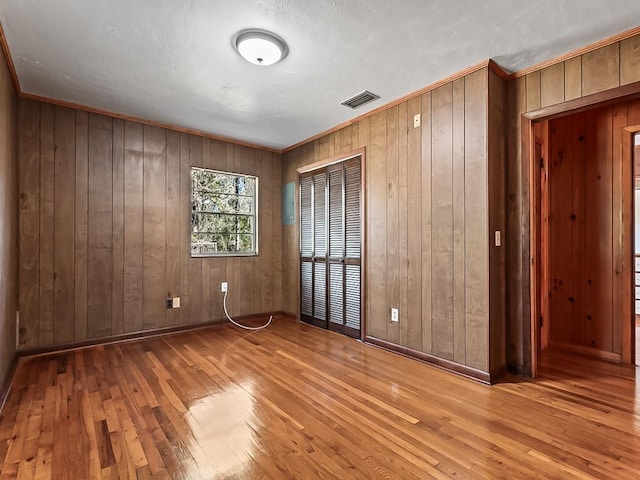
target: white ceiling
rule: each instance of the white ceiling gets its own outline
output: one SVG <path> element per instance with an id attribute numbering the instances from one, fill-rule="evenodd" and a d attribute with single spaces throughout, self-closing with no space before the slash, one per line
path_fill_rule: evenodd
<path id="1" fill-rule="evenodd" d="M 491 57 L 507 71 L 516 71 L 639 25 L 640 1 L 636 0 L 480 0 L 234 0 L 1 0 L 0 17 L 23 92 L 211 133 L 274 148 L 284 148 Z M 255 66 L 242 60 L 231 47 L 231 38 L 238 30 L 253 27 L 270 30 L 285 38 L 291 50 L 285 61 L 270 67 Z M 338 103 L 366 88 L 382 98 L 354 111 Z"/>

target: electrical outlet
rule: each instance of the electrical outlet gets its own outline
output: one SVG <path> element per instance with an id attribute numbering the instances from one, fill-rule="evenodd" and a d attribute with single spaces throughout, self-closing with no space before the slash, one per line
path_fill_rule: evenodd
<path id="1" fill-rule="evenodd" d="M 398 321 L 399 323 L 399 309 L 397 308 L 391 308 L 391 322 L 397 323 Z"/>
<path id="2" fill-rule="evenodd" d="M 415 114 L 414 117 L 414 128 L 417 128 L 421 126 L 421 115 L 419 114 Z"/>
<path id="3" fill-rule="evenodd" d="M 172 298 L 167 298 L 166 304 L 166 308 L 168 309 L 172 309 L 173 307 L 173 302 Z"/>
<path id="4" fill-rule="evenodd" d="M 227 282 L 222 282 L 221 285 L 221 292 L 227 292 L 228 290 L 228 286 Z"/>
<path id="5" fill-rule="evenodd" d="M 180 308 L 180 297 L 174 297 L 172 300 L 172 308 Z"/>

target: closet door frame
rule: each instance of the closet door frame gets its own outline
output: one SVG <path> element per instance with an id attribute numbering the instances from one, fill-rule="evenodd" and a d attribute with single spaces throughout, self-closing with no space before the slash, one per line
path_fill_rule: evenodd
<path id="1" fill-rule="evenodd" d="M 300 183 L 301 175 L 360 157 L 360 265 L 360 340 L 364 341 L 366 334 L 366 281 L 367 251 L 366 220 L 367 216 L 366 187 L 366 161 L 365 148 L 363 147 L 343 154 L 338 155 L 298 168 L 296 180 L 296 217 L 299 222 L 301 217 L 300 204 L 301 206 Z M 302 255 L 302 249 L 300 233 L 300 226 L 298 222 L 296 230 L 296 236 L 298 247 L 296 266 L 298 282 L 298 289 L 297 296 L 298 300 L 297 319 L 301 321 L 301 292 L 302 288 L 300 267 Z M 328 315 L 325 322 L 310 322 L 327 329 L 330 323 Z M 329 303 L 327 294 L 327 313 L 329 309 Z M 327 273 L 327 289 L 328 287 L 328 271 Z M 335 327 L 330 329 L 336 331 Z"/>

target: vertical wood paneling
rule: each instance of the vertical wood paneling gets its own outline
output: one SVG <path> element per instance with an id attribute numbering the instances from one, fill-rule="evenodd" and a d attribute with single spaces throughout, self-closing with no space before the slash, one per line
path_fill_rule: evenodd
<path id="1" fill-rule="evenodd" d="M 453 107 L 452 116 L 453 134 L 452 185 L 453 256 L 453 329 L 454 337 L 453 360 L 464 365 L 466 359 L 465 310 L 465 212 L 464 204 L 465 192 L 465 144 L 464 140 L 465 130 L 465 82 L 463 78 L 453 82 Z"/>
<path id="2" fill-rule="evenodd" d="M 558 64 L 547 67 L 540 72 L 541 107 L 557 104 L 563 102 L 565 97 L 565 85 L 564 80 L 565 76 L 564 69 L 564 63 L 558 63 Z"/>
<path id="3" fill-rule="evenodd" d="M 625 40 L 620 43 L 620 85 L 624 85 L 635 82 L 640 81 L 640 36 L 636 36 Z"/>
<path id="4" fill-rule="evenodd" d="M 112 285 L 112 334 L 122 334 L 124 330 L 124 180 L 125 160 L 124 151 L 125 147 L 124 132 L 124 121 L 120 119 L 113 119 L 113 138 L 112 142 L 113 154 L 113 228 Z"/>
<path id="5" fill-rule="evenodd" d="M 320 160 L 331 157 L 329 145 L 332 140 L 333 139 L 331 135 L 326 135 L 314 141 L 314 154 L 316 160 Z"/>
<path id="6" fill-rule="evenodd" d="M 507 250 L 507 296 L 508 300 L 507 304 L 509 324 L 507 330 L 507 349 L 508 363 L 516 369 L 522 371 L 525 357 L 524 344 L 524 322 L 514 320 L 523 318 L 523 297 L 520 287 L 525 273 L 523 269 L 524 256 L 523 252 L 522 237 L 523 224 L 525 220 L 522 213 L 523 203 L 522 187 L 524 171 L 529 168 L 524 162 L 508 161 L 506 165 L 507 170 L 508 198 L 508 210 L 506 240 L 505 246 Z M 526 110 L 526 98 L 525 77 L 520 77 L 509 86 L 509 118 L 519 119 Z M 521 147 L 521 129 L 518 121 L 508 121 L 507 138 L 512 139 L 508 143 L 508 159 L 518 158 L 518 153 Z"/>
<path id="7" fill-rule="evenodd" d="M 75 111 L 66 108 L 56 107 L 54 133 L 55 145 L 54 200 L 54 292 L 53 317 L 56 321 L 53 331 L 53 343 L 63 343 L 72 341 L 74 337 L 74 311 L 75 307 L 74 296 L 75 292 L 74 247 L 75 227 L 74 223 L 75 183 Z"/>
<path id="8" fill-rule="evenodd" d="M 211 149 L 211 139 L 207 138 L 202 138 L 202 166 L 205 168 L 212 168 Z"/>
<path id="9" fill-rule="evenodd" d="M 11 379 L 13 364 L 17 347 L 16 334 L 15 312 L 19 310 L 19 242 L 20 190 L 18 151 L 18 139 L 16 133 L 16 126 L 19 118 L 18 107 L 19 100 L 12 84 L 8 66 L 4 58 L 0 58 L 0 222 L 2 226 L 0 233 L 0 384 L 7 385 Z M 20 469 L 18 476 L 29 473 Z M 30 447 L 23 449 L 23 453 L 27 453 Z M 4 445 L 0 450 L 6 452 Z M 35 454 L 35 448 L 30 450 Z"/>
<path id="10" fill-rule="evenodd" d="M 253 294 L 247 302 L 242 301 L 244 305 L 249 305 L 251 309 L 250 313 L 257 313 L 261 312 L 261 307 L 263 280 L 264 257 L 260 255 L 246 258 L 252 269 L 251 277 L 253 281 L 252 287 L 253 289 Z M 243 166 L 243 172 L 262 178 L 261 171 L 261 152 L 247 147 L 244 150 L 244 156 L 246 160 Z M 267 217 L 263 208 L 258 211 L 260 224 L 264 223 Z M 269 189 L 267 186 L 265 193 L 269 194 Z M 261 188 L 259 187 L 258 195 L 261 195 Z"/>
<path id="11" fill-rule="evenodd" d="M 573 160 L 571 166 L 572 176 L 571 180 L 572 200 L 569 218 L 563 220 L 571 225 L 571 262 L 565 275 L 572 275 L 571 290 L 571 300 L 572 318 L 566 318 L 570 326 L 569 334 L 570 342 L 584 345 L 585 339 L 586 297 L 585 266 L 585 249 L 587 216 L 586 201 L 586 172 L 585 163 L 586 159 L 585 122 L 585 115 L 578 115 L 572 118 L 567 119 L 570 130 L 569 147 L 572 151 Z M 567 190 L 569 186 L 556 183 L 557 187 L 563 190 Z M 564 240 L 560 237 L 553 240 L 569 244 L 568 238 Z M 569 258 L 560 260 L 565 262 Z M 557 221 L 563 221 L 562 217 Z"/>
<path id="12" fill-rule="evenodd" d="M 620 84 L 620 44 L 616 43 L 582 55 L 582 95 L 588 95 L 619 86 Z"/>
<path id="13" fill-rule="evenodd" d="M 629 318 L 624 313 L 625 298 L 624 294 L 625 284 L 631 283 L 625 277 L 626 266 L 624 260 L 626 255 L 624 243 L 629 234 L 630 227 L 625 220 L 630 217 L 628 212 L 633 211 L 626 204 L 634 194 L 628 182 L 631 176 L 625 177 L 626 170 L 623 165 L 622 150 L 621 146 L 623 141 L 623 128 L 628 125 L 628 107 L 627 103 L 613 105 L 612 111 L 613 117 L 612 148 L 612 242 L 613 272 L 612 295 L 612 352 L 623 353 L 623 324 L 628 322 Z M 639 105 L 638 100 L 629 103 Z"/>
<path id="14" fill-rule="evenodd" d="M 487 72 L 483 70 L 465 77 L 465 178 L 472 178 L 473 182 L 465 182 L 465 250 L 466 306 L 466 351 L 467 365 L 485 371 L 488 367 L 488 314 L 489 310 L 488 295 L 488 253 L 487 142 Z"/>
<path id="15" fill-rule="evenodd" d="M 74 340 L 86 339 L 88 321 L 87 308 L 88 289 L 87 285 L 88 279 L 88 140 L 88 116 L 87 112 L 75 111 L 75 118 L 75 234 L 74 257 L 75 283 L 74 287 L 75 303 L 74 334 Z"/>
<path id="16" fill-rule="evenodd" d="M 421 284 L 422 288 L 421 295 L 421 324 L 410 322 L 409 327 L 409 347 L 428 353 L 432 352 L 432 264 L 432 139 L 432 92 L 422 94 L 422 125 L 421 148 L 421 183 L 420 187 L 421 197 L 421 211 L 422 215 L 421 226 Z"/>
<path id="17" fill-rule="evenodd" d="M 260 282 L 260 296 L 256 296 L 257 304 L 253 313 L 268 311 L 267 306 L 271 304 L 273 298 L 275 293 L 275 287 L 276 275 L 275 268 L 271 267 L 275 263 L 273 258 L 274 244 L 274 239 L 272 235 L 267 236 L 259 232 L 259 261 L 261 265 L 262 274 L 259 278 Z M 267 224 L 272 225 L 274 218 L 280 211 L 280 204 L 274 203 L 274 189 L 279 183 L 275 185 L 270 181 L 264 181 L 259 183 L 259 201 L 260 225 Z M 271 173 L 274 166 L 271 160 L 272 154 L 268 152 L 259 152 L 258 174 L 259 178 L 266 179 Z"/>
<path id="18" fill-rule="evenodd" d="M 451 83 L 432 91 L 432 206 L 433 210 L 432 231 L 432 275 L 437 281 L 432 283 L 432 336 L 433 354 L 439 357 L 451 360 L 453 359 L 453 247 L 453 138 L 453 88 Z"/>
<path id="19" fill-rule="evenodd" d="M 180 190 L 181 186 L 180 159 L 180 133 L 171 131 L 166 131 L 166 155 L 165 184 L 166 188 L 165 195 L 165 255 L 166 277 L 166 292 L 168 297 L 181 296 L 180 279 L 180 231 L 181 201 Z M 180 324 L 180 310 L 167 308 L 165 325 L 174 326 Z"/>
<path id="20" fill-rule="evenodd" d="M 274 213 L 271 218 L 271 224 L 267 226 L 265 225 L 261 231 L 263 235 L 267 235 L 271 230 L 272 246 L 272 250 L 273 294 L 271 298 L 271 308 L 263 306 L 262 311 L 280 311 L 284 310 L 283 301 L 284 290 L 283 285 L 283 253 L 282 246 L 284 245 L 283 238 L 283 232 L 281 224 L 281 216 L 277 213 L 282 204 L 282 191 L 281 187 L 282 175 L 282 160 L 281 155 L 273 153 L 271 156 L 271 168 L 265 175 L 265 180 L 270 182 L 272 186 L 273 204 Z M 294 254 L 298 253 L 296 248 Z M 286 294 L 289 295 L 288 289 Z M 263 268 L 263 276 L 265 271 Z"/>
<path id="21" fill-rule="evenodd" d="M 526 89 L 526 99 L 527 111 L 532 111 L 541 108 L 541 71 L 537 71 L 529 74 L 525 77 Z"/>
<path id="22" fill-rule="evenodd" d="M 399 223 L 399 137 L 398 106 L 387 109 L 386 156 L 386 229 L 385 227 L 387 260 L 385 277 L 388 305 L 392 308 L 398 308 L 400 301 L 400 290 Z M 399 323 L 388 322 L 386 339 L 397 344 L 399 340 Z"/>
<path id="23" fill-rule="evenodd" d="M 399 135 L 398 154 L 398 233 L 399 243 L 398 247 L 399 265 L 399 298 L 400 320 L 398 326 L 398 344 L 407 346 L 408 306 L 408 298 L 409 280 L 408 271 L 409 267 L 408 242 L 409 231 L 408 224 L 408 163 L 409 123 L 408 102 L 403 102 L 398 107 L 398 131 Z M 413 114 L 411 114 L 411 129 L 415 130 L 413 126 Z"/>
<path id="24" fill-rule="evenodd" d="M 240 290 L 240 295 L 237 300 L 244 310 L 244 314 L 252 314 L 260 312 L 262 293 L 262 257 L 260 256 L 244 257 L 244 276 L 238 284 L 247 285 Z M 260 153 L 253 149 L 240 147 L 241 171 L 251 175 L 260 176 Z M 266 218 L 264 209 L 260 209 L 259 214 L 259 222 L 262 224 Z"/>
<path id="25" fill-rule="evenodd" d="M 408 101 L 408 115 L 407 122 L 409 131 L 408 135 L 407 156 L 407 260 L 407 327 L 401 327 L 402 335 L 406 337 L 403 344 L 412 348 L 422 349 L 422 293 L 423 289 L 422 280 L 422 224 L 423 220 L 422 203 L 422 132 L 424 128 L 430 130 L 430 122 L 422 109 L 422 97 L 417 97 Z M 421 127 L 413 128 L 413 119 L 416 114 L 421 115 Z"/>
<path id="26" fill-rule="evenodd" d="M 54 266 L 54 174 L 55 167 L 54 158 L 54 106 L 42 104 L 40 111 L 40 231 L 39 237 L 40 243 L 40 271 L 39 288 L 40 292 L 39 345 L 47 345 L 53 342 L 53 300 Z"/>
<path id="27" fill-rule="evenodd" d="M 495 232 L 504 232 L 506 225 L 506 213 L 505 209 L 506 201 L 505 189 L 506 173 L 506 145 L 507 107 L 506 82 L 493 71 L 488 70 L 488 123 L 491 127 L 487 129 L 488 149 L 488 182 L 489 236 L 488 240 L 489 256 L 489 354 L 489 371 L 492 378 L 501 376 L 506 368 L 506 253 L 502 241 L 499 246 L 495 244 Z"/>
<path id="28" fill-rule="evenodd" d="M 19 288 L 19 306 L 21 314 L 21 328 L 19 334 L 19 343 L 21 348 L 35 348 L 38 344 L 38 337 L 40 306 L 39 283 L 40 259 L 39 246 L 40 172 L 40 104 L 29 100 L 22 100 L 20 104 L 18 121 L 21 127 L 18 146 L 20 154 L 19 184 L 20 194 L 20 207 L 19 226 L 20 240 L 19 245 L 20 265 Z"/>
<path id="29" fill-rule="evenodd" d="M 181 306 L 179 311 L 180 317 L 180 324 L 184 325 L 192 322 L 189 315 L 190 309 L 189 269 L 190 265 L 191 239 L 190 235 L 191 229 L 191 179 L 189 157 L 189 135 L 185 133 L 180 133 L 179 158 L 180 171 L 179 216 L 180 256 L 179 260 L 180 268 L 180 284 Z"/>
<path id="30" fill-rule="evenodd" d="M 389 320 L 389 308 L 387 300 L 386 279 L 387 256 L 386 249 L 386 192 L 387 188 L 386 175 L 386 144 L 387 122 L 386 112 L 383 111 L 371 117 L 370 148 L 368 154 L 370 173 L 370 210 L 373 214 L 369 217 L 370 229 L 370 265 L 368 279 L 370 312 L 368 334 L 383 339 L 387 333 L 387 324 Z"/>
<path id="31" fill-rule="evenodd" d="M 237 159 L 233 154 L 235 147 L 230 144 L 112 118 L 24 100 L 21 104 L 18 136 L 20 144 L 20 258 L 21 348 L 46 347 L 175 325 L 222 319 L 222 298 L 218 291 L 220 281 L 229 281 L 235 293 L 238 311 L 249 313 L 280 310 L 282 285 L 280 216 L 274 209 L 280 206 L 280 155 L 243 147 L 237 149 Z M 259 256 L 242 259 L 235 270 L 233 257 L 190 259 L 190 163 L 197 165 L 259 175 L 261 190 L 260 230 L 265 240 Z M 166 310 L 167 294 L 181 297 L 181 308 Z M 190 312 L 189 290 L 199 299 L 195 312 Z M 190 277 L 190 262 L 197 274 Z"/>
<path id="32" fill-rule="evenodd" d="M 613 250 L 612 239 L 612 124 L 612 107 L 586 112 L 586 186 L 586 244 L 585 242 L 587 265 L 587 313 L 591 318 L 587 318 L 586 338 L 588 346 L 608 351 L 612 351 L 612 285 L 613 275 L 612 254 Z"/>
<path id="33" fill-rule="evenodd" d="M 112 189 L 113 176 L 112 165 L 112 118 L 90 113 L 89 117 L 88 198 L 88 323 L 87 335 L 89 339 L 109 336 L 111 332 L 112 292 L 112 235 L 113 227 L 112 208 L 113 204 Z"/>
<path id="34" fill-rule="evenodd" d="M 141 124 L 125 122 L 125 169 L 124 192 L 124 332 L 142 331 L 143 305 L 143 177 L 143 128 Z"/>
<path id="35" fill-rule="evenodd" d="M 165 246 L 166 234 L 165 230 L 166 160 L 166 130 L 155 127 L 145 125 L 143 137 L 143 278 L 143 330 L 155 329 L 165 326 L 166 315 L 165 310 L 166 289 L 165 264 Z"/>
<path id="36" fill-rule="evenodd" d="M 202 316 L 202 260 L 198 258 L 190 258 L 189 263 L 189 319 L 189 323 L 197 323 L 203 321 Z M 189 135 L 188 152 L 188 162 L 190 167 L 202 167 L 202 138 L 193 135 Z M 233 284 L 229 284 L 230 289 L 233 288 Z M 189 192 L 189 203 L 191 202 Z M 189 229 L 191 228 L 189 219 Z"/>
<path id="37" fill-rule="evenodd" d="M 565 101 L 576 99 L 582 96 L 582 61 L 581 57 L 575 57 L 564 62 L 564 81 Z"/>
<path id="38" fill-rule="evenodd" d="M 572 249 L 571 242 L 566 240 L 572 238 L 572 222 L 573 211 L 572 188 L 567 187 L 573 184 L 573 163 L 572 118 L 564 117 L 550 123 L 550 147 L 551 157 L 549 161 L 550 219 L 550 285 L 550 338 L 552 342 L 565 343 L 570 343 L 573 308 L 573 288 Z"/>

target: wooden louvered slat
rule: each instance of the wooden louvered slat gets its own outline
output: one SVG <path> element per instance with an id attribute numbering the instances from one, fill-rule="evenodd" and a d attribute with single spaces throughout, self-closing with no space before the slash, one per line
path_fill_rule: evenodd
<path id="1" fill-rule="evenodd" d="M 325 172 L 313 175 L 313 194 L 314 234 L 314 257 L 326 257 L 327 248 L 326 191 L 326 180 L 327 176 Z"/>
<path id="2" fill-rule="evenodd" d="M 326 320 L 326 305 L 327 301 L 326 286 L 326 264 L 323 262 L 319 263 L 314 263 L 314 300 L 313 317 L 319 320 Z"/>
<path id="3" fill-rule="evenodd" d="M 361 252 L 360 244 L 361 240 L 361 216 L 360 207 L 361 177 L 360 162 L 347 165 L 345 169 L 345 188 L 346 232 L 346 256 L 350 258 L 360 258 Z"/>
<path id="4" fill-rule="evenodd" d="M 344 224 L 343 179 L 343 169 L 339 168 L 330 172 L 329 177 L 329 227 L 330 257 L 343 257 L 344 253 Z"/>
<path id="5" fill-rule="evenodd" d="M 313 282 L 312 275 L 312 262 L 301 262 L 301 314 L 311 316 L 312 314 L 312 293 Z"/>
<path id="6" fill-rule="evenodd" d="M 348 327 L 359 331 L 361 327 L 360 316 L 360 310 L 361 302 L 360 293 L 361 289 L 360 284 L 360 265 L 346 265 L 345 268 L 346 296 L 345 300 L 346 306 L 346 320 L 345 325 Z"/>
<path id="7" fill-rule="evenodd" d="M 301 255 L 305 257 L 311 257 L 313 254 L 313 231 L 312 188 L 312 176 L 307 176 L 300 179 L 300 207 L 301 217 L 300 221 Z"/>
<path id="8" fill-rule="evenodd" d="M 330 305 L 329 318 L 330 322 L 339 325 L 344 325 L 344 268 L 343 264 L 330 263 L 330 268 L 329 297 Z"/>

